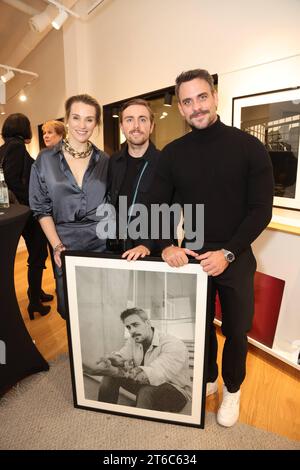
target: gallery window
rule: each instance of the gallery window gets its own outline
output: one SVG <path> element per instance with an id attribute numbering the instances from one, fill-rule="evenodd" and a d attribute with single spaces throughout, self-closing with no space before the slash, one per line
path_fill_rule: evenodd
<path id="1" fill-rule="evenodd" d="M 138 96 L 130 97 L 120 101 L 108 104 L 103 107 L 104 141 L 104 150 L 110 155 L 119 150 L 124 142 L 124 138 L 120 130 L 119 125 L 118 113 L 123 103 L 135 98 L 142 98 L 149 102 L 155 117 L 154 119 L 155 125 L 151 138 L 152 141 L 158 149 L 162 149 L 166 144 L 173 140 L 182 136 L 190 131 L 189 127 L 178 111 L 178 103 L 174 86 L 170 86 L 159 90 L 149 92 Z M 218 77 L 215 73 L 213 76 L 216 87 L 218 82 Z"/>

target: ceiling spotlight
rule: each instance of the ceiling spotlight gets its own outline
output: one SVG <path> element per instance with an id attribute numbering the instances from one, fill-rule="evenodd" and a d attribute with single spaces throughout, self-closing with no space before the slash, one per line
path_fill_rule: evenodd
<path id="1" fill-rule="evenodd" d="M 58 30 L 61 28 L 64 23 L 68 18 L 69 15 L 68 14 L 65 10 L 61 9 L 60 8 L 59 13 L 51 23 L 54 28 Z"/>
<path id="2" fill-rule="evenodd" d="M 172 95 L 168 92 L 166 92 L 164 98 L 164 106 L 168 106 L 168 107 L 172 106 Z"/>
<path id="3" fill-rule="evenodd" d="M 35 15 L 29 19 L 29 25 L 32 31 L 37 32 L 42 32 L 49 26 L 51 22 L 51 18 L 48 13 L 49 12 L 48 7 L 47 7 L 45 11 L 36 15 Z"/>
<path id="4" fill-rule="evenodd" d="M 25 90 L 21 90 L 19 94 L 19 100 L 23 102 L 27 101 L 27 96 L 24 91 Z"/>
<path id="5" fill-rule="evenodd" d="M 0 108 L 0 115 L 5 115 L 5 109 L 3 105 L 1 103 Z"/>
<path id="6" fill-rule="evenodd" d="M 112 111 L 112 117 L 115 118 L 119 118 L 118 108 L 113 108 Z"/>
<path id="7" fill-rule="evenodd" d="M 10 80 L 15 76 L 14 72 L 12 70 L 8 70 L 4 75 L 1 75 L 1 80 L 5 83 L 6 83 Z"/>

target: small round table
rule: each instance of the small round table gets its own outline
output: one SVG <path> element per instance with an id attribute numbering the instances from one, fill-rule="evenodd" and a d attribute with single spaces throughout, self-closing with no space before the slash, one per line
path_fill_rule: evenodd
<path id="1" fill-rule="evenodd" d="M 0 396 L 20 380 L 31 374 L 42 371 L 48 370 L 49 366 L 34 344 L 24 324 L 19 308 L 16 296 L 14 282 L 14 262 L 19 239 L 26 222 L 30 214 L 30 209 L 26 206 L 14 204 L 6 209 L 0 208 Z"/>

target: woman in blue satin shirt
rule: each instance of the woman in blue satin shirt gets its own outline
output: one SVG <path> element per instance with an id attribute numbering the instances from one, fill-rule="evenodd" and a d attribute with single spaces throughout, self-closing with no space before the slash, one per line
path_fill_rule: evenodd
<path id="1" fill-rule="evenodd" d="M 97 101 L 88 95 L 77 95 L 69 98 L 65 104 L 65 119 L 68 129 L 68 137 L 61 143 L 40 153 L 32 168 L 30 182 L 30 206 L 54 250 L 54 257 L 56 265 L 56 284 L 58 311 L 65 319 L 65 309 L 63 292 L 61 262 L 61 252 L 65 250 L 80 250 L 101 252 L 105 249 L 106 241 L 97 237 L 96 228 L 100 218 L 96 216 L 97 207 L 105 201 L 108 160 L 108 156 L 92 144 L 89 140 L 96 126 L 100 124 L 100 107 Z"/>

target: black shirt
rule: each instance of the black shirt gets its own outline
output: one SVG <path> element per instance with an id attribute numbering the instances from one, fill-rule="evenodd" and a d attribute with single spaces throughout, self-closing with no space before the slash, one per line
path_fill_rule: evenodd
<path id="1" fill-rule="evenodd" d="M 129 154 L 127 149 L 126 156 L 126 177 L 124 177 L 122 184 L 120 189 L 119 196 L 126 196 L 127 200 L 128 208 L 132 204 L 133 200 L 134 193 L 136 188 L 139 176 L 145 164 L 145 161 L 144 157 L 138 157 L 140 158 L 133 157 Z"/>
<path id="2" fill-rule="evenodd" d="M 182 204 L 191 204 L 195 215 L 196 204 L 204 204 L 204 247 L 214 246 L 218 249 L 225 248 L 237 255 L 248 248 L 270 221 L 272 214 L 273 190 L 273 172 L 270 158 L 263 144 L 256 138 L 236 128 L 224 125 L 218 117 L 216 122 L 208 128 L 199 130 L 195 129 L 188 134 L 170 143 L 164 148 L 159 162 L 155 187 L 156 202 L 166 202 L 170 204 L 176 191 Z M 162 240 L 161 249 L 169 245 L 171 240 Z"/>
<path id="3" fill-rule="evenodd" d="M 118 215 L 119 203 L 119 197 L 123 195 L 128 197 L 127 209 L 129 208 L 135 193 L 138 181 L 140 182 L 136 194 L 135 203 L 147 205 L 151 203 L 151 196 L 155 175 L 156 169 L 160 156 L 160 152 L 150 140 L 147 150 L 142 157 L 136 158 L 129 156 L 127 145 L 111 157 L 109 162 L 108 177 L 108 200 L 117 210 L 117 235 L 119 231 L 118 224 L 119 213 Z M 149 239 L 143 239 L 142 237 L 137 240 L 131 240 L 132 244 L 136 246 L 140 244 L 144 244 L 150 248 L 152 244 Z M 126 214 L 126 222 L 128 222 L 128 214 Z M 145 163 L 147 164 L 143 172 Z M 120 216 L 124 217 L 125 213 Z M 134 216 L 129 219 L 133 220 Z"/>
<path id="4" fill-rule="evenodd" d="M 0 148 L 0 162 L 3 166 L 4 176 L 8 189 L 12 191 L 20 203 L 25 205 L 29 205 L 29 184 L 31 167 L 34 161 L 27 151 L 25 144 L 24 139 L 18 136 L 5 139 L 5 143 Z"/>

